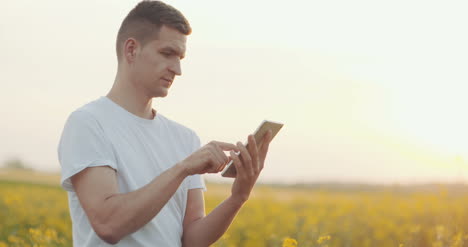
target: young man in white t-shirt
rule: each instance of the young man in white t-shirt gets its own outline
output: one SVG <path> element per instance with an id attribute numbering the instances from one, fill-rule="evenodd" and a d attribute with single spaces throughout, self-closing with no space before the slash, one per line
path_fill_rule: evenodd
<path id="1" fill-rule="evenodd" d="M 118 69 L 113 87 L 107 95 L 88 103 L 71 113 L 65 125 L 58 148 L 58 155 L 62 170 L 62 186 L 67 190 L 72 221 L 74 246 L 107 246 L 111 244 L 121 246 L 208 246 L 220 238 L 227 229 L 238 211 L 246 201 L 263 167 L 271 137 L 271 132 L 267 133 L 261 146 L 257 146 L 252 135 L 248 136 L 248 149 L 240 142 L 235 144 L 213 141 L 202 147 L 196 132 L 167 118 L 152 108 L 152 97 L 166 97 L 175 77 L 181 75 L 180 60 L 184 57 L 186 46 L 186 36 L 192 32 L 186 19 L 178 10 L 161 2 L 144 1 L 138 4 L 123 21 L 118 34 L 116 46 Z M 233 182 L 231 195 L 209 214 L 205 215 L 203 192 L 206 188 L 201 174 L 220 172 L 230 159 L 234 160 L 238 175 Z M 230 157 L 226 156 L 224 151 L 230 151 Z M 233 151 L 241 151 L 237 157 Z"/>

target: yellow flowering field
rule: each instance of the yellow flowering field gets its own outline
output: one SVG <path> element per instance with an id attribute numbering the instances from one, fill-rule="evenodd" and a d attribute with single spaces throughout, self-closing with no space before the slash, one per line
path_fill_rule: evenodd
<path id="1" fill-rule="evenodd" d="M 68 210 L 68 206 L 66 192 L 56 185 L 47 185 L 29 184 L 21 182 L 14 182 L 0 181 L 0 247 L 11 246 L 25 247 L 60 246 L 72 246 L 71 237 L 71 223 Z"/>
<path id="2" fill-rule="evenodd" d="M 391 247 L 413 246 L 418 247 L 468 247 L 468 189 L 464 186 L 390 187 L 333 187 L 295 188 L 264 186 L 257 186 L 250 199 L 239 213 L 235 221 L 228 231 L 214 246 L 219 247 L 258 247 L 267 246 L 290 247 Z M 71 223 L 69 217 L 66 193 L 58 185 L 44 185 L 13 181 L 0 180 L 0 247 L 11 246 L 71 246 Z M 230 192 L 230 186 L 209 183 L 206 198 L 207 213 L 221 202 Z"/>

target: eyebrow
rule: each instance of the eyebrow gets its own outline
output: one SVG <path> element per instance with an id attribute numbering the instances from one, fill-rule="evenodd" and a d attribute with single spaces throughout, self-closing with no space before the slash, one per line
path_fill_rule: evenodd
<path id="1" fill-rule="evenodd" d="M 178 49 L 171 46 L 167 46 L 162 48 L 161 47 L 160 51 L 169 52 L 173 54 L 179 55 L 179 56 L 182 60 L 185 56 L 185 54 L 184 54 Z"/>

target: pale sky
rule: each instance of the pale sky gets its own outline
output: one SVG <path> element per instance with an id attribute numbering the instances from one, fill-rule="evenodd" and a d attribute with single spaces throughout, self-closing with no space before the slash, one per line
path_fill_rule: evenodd
<path id="1" fill-rule="evenodd" d="M 166 1 L 183 12 L 191 24 L 194 32 L 188 37 L 187 55 L 182 64 L 183 75 L 176 79 L 166 98 L 154 100 L 153 107 L 162 114 L 196 131 L 204 144 L 212 140 L 232 142 L 244 141 L 263 119 L 284 122 L 284 127 L 271 144 L 266 166 L 259 180 L 267 182 L 321 182 L 325 181 L 387 183 L 468 181 L 468 72 L 468 35 L 466 31 L 468 4 L 464 1 L 335 1 L 246 1 Z M 38 170 L 58 171 L 57 146 L 64 123 L 71 112 L 86 103 L 106 94 L 112 85 L 116 73 L 115 38 L 122 19 L 138 1 L 44 1 L 5 1 L 0 4 L 0 47 L 4 50 L 0 64 L 1 85 L 0 90 L 0 162 L 17 156 Z M 208 179 L 226 180 L 218 175 L 208 175 Z"/>

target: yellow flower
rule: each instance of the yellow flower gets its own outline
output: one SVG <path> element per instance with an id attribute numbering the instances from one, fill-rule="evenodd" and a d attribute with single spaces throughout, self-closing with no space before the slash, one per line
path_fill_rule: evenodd
<path id="1" fill-rule="evenodd" d="M 326 241 L 331 239 L 332 238 L 328 235 L 323 236 L 319 237 L 319 239 L 317 241 L 318 244 L 321 244 Z"/>
<path id="2" fill-rule="evenodd" d="M 283 243 L 282 247 L 297 247 L 297 243 L 298 244 L 296 240 L 291 238 L 285 238 L 283 242 Z"/>
<path id="3" fill-rule="evenodd" d="M 46 236 L 49 241 L 53 240 L 57 240 L 57 232 L 53 229 L 47 229 L 45 233 Z"/>

